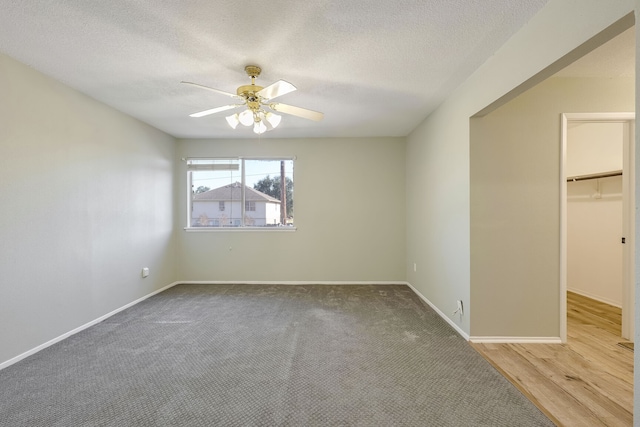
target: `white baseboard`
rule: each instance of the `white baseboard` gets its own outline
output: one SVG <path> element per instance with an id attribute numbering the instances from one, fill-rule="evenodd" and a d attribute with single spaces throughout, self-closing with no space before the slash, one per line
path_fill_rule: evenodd
<path id="1" fill-rule="evenodd" d="M 586 297 L 606 304 L 611 305 L 618 308 L 622 308 L 622 307 L 621 303 L 612 301 L 602 297 L 579 290 L 571 289 L 567 289 L 567 291 Z"/>
<path id="2" fill-rule="evenodd" d="M 560 337 L 507 337 L 485 336 L 471 336 L 469 340 L 473 343 L 510 343 L 533 344 L 562 344 Z"/>
<path id="3" fill-rule="evenodd" d="M 140 298 L 87 323 L 21 354 L 4 362 L 0 363 L 0 370 L 12 365 L 27 357 L 36 353 L 81 331 L 90 327 L 154 295 L 180 284 L 235 284 L 284 285 L 406 285 L 421 299 L 428 305 L 458 333 L 466 340 L 476 343 L 542 343 L 561 344 L 560 337 L 483 337 L 479 336 L 471 337 L 415 288 L 409 282 L 395 281 L 177 281 Z"/>
<path id="4" fill-rule="evenodd" d="M 423 295 L 414 287 L 410 283 L 406 282 L 404 283 L 419 297 L 426 303 L 442 318 L 458 332 L 465 340 L 469 341 L 469 335 L 465 332 L 451 319 L 447 316 L 439 309 L 429 300 Z"/>
<path id="5" fill-rule="evenodd" d="M 40 351 L 75 334 L 96 324 L 101 322 L 106 319 L 150 297 L 166 290 L 182 282 L 175 282 L 155 291 L 136 300 L 108 313 L 81 326 L 42 344 L 4 362 L 0 363 L 0 370 L 12 365 L 23 359 Z"/>
<path id="6" fill-rule="evenodd" d="M 4 362 L 0 363 L 0 370 L 12 365 L 23 359 L 40 351 L 75 334 L 96 324 L 150 297 L 177 285 L 182 284 L 248 284 L 273 285 L 277 284 L 292 285 L 405 285 L 407 282 L 395 281 L 177 281 L 140 298 L 98 318 L 40 345 Z"/>
<path id="7" fill-rule="evenodd" d="M 236 284 L 259 285 L 406 285 L 406 282 L 398 281 L 181 281 L 176 284 L 211 284 L 215 285 Z"/>

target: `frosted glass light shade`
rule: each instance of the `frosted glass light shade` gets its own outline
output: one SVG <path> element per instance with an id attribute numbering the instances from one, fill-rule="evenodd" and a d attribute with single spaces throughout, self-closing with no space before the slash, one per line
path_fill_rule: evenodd
<path id="1" fill-rule="evenodd" d="M 253 112 L 250 110 L 245 110 L 238 115 L 238 119 L 241 124 L 245 126 L 249 126 L 253 124 L 254 122 Z"/>
<path id="2" fill-rule="evenodd" d="M 272 128 L 276 128 L 279 124 L 281 121 L 281 116 L 270 112 L 266 112 L 265 117 L 266 121 L 270 124 Z"/>
<path id="3" fill-rule="evenodd" d="M 238 115 L 237 113 L 226 117 L 226 119 L 229 125 L 235 130 L 239 123 Z"/>
<path id="4" fill-rule="evenodd" d="M 260 134 L 264 133 L 267 129 L 267 128 L 263 122 L 261 121 L 257 122 L 255 122 L 254 127 L 254 131 L 256 134 Z"/>

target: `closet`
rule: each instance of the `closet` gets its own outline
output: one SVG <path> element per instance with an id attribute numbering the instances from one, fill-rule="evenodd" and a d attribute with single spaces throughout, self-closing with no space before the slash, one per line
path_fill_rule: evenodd
<path id="1" fill-rule="evenodd" d="M 628 134 L 628 123 L 622 122 L 569 122 L 567 126 L 566 164 L 567 188 L 567 290 L 622 308 L 624 296 L 623 283 L 624 278 L 623 215 L 624 210 L 623 197 L 623 160 L 624 141 Z"/>

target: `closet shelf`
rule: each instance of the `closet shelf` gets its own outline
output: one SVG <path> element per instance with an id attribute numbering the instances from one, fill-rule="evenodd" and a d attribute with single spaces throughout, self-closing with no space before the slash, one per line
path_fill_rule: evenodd
<path id="1" fill-rule="evenodd" d="M 611 171 L 599 173 L 584 175 L 577 176 L 567 177 L 567 182 L 573 182 L 586 180 L 603 178 L 619 176 L 623 174 L 621 169 L 616 171 Z"/>

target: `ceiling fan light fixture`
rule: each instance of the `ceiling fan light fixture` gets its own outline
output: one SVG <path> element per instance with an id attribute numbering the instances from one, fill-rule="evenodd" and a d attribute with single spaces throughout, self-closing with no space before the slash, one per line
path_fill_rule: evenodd
<path id="1" fill-rule="evenodd" d="M 281 116 L 270 112 L 265 113 L 265 120 L 269 123 L 272 128 L 276 128 L 280 123 L 282 118 Z"/>
<path id="2" fill-rule="evenodd" d="M 240 122 L 238 116 L 239 116 L 237 113 L 226 117 L 226 120 L 231 128 L 236 129 L 238 125 Z"/>
<path id="3" fill-rule="evenodd" d="M 182 83 L 234 98 L 239 99 L 239 103 L 214 108 L 189 115 L 193 117 L 201 117 L 240 107 L 246 107 L 244 111 L 226 117 L 226 121 L 233 130 L 240 124 L 247 127 L 253 126 L 254 133 L 260 134 L 278 127 L 282 119 L 281 115 L 265 111 L 265 107 L 277 112 L 317 121 L 323 119 L 323 113 L 285 104 L 271 102 L 271 100 L 296 90 L 295 86 L 284 80 L 280 80 L 266 87 L 256 85 L 255 80 L 261 73 L 261 68 L 254 65 L 245 66 L 245 71 L 251 79 L 251 84 L 238 87 L 235 94 L 195 83 L 184 81 Z"/>
<path id="4" fill-rule="evenodd" d="M 254 124 L 254 129 L 253 129 L 256 134 L 261 134 L 267 131 L 267 126 L 261 121 L 256 121 Z"/>
<path id="5" fill-rule="evenodd" d="M 251 126 L 254 122 L 254 118 L 253 113 L 252 111 L 247 109 L 238 115 L 238 119 L 241 124 L 245 126 Z"/>

